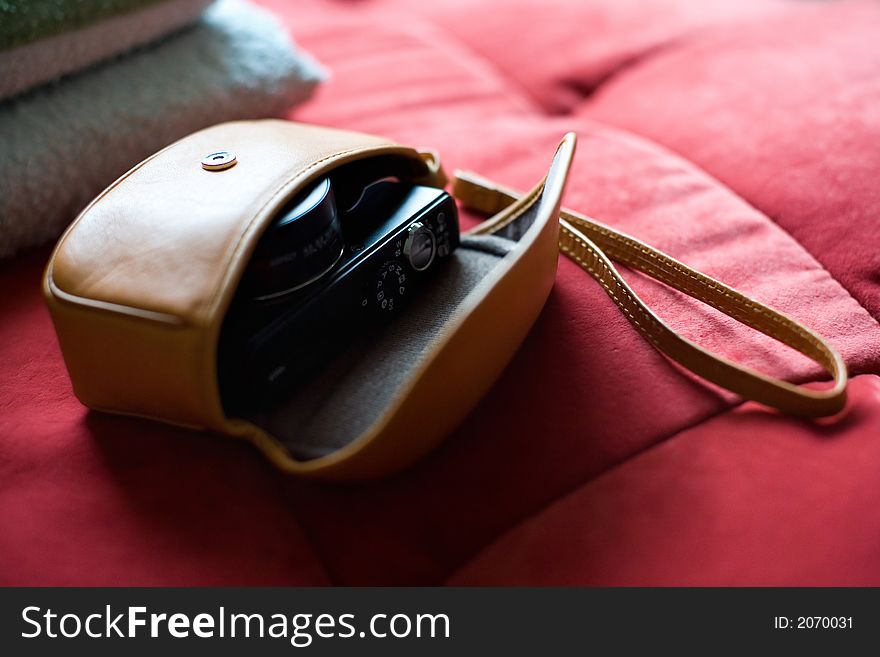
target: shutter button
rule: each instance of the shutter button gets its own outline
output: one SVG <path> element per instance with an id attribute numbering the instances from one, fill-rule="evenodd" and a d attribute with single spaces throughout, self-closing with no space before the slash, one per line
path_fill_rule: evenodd
<path id="1" fill-rule="evenodd" d="M 202 158 L 201 163 L 202 168 L 209 171 L 220 171 L 228 169 L 234 166 L 237 161 L 236 157 L 232 152 L 224 151 L 219 151 L 207 155 Z"/>

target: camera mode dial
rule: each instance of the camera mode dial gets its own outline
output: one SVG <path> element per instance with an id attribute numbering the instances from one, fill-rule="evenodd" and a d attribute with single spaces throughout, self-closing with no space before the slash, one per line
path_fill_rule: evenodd
<path id="1" fill-rule="evenodd" d="M 417 271 L 422 271 L 428 268 L 432 263 L 436 254 L 437 249 L 435 236 L 429 227 L 420 222 L 415 222 L 409 227 L 407 237 L 404 246 L 404 254 L 408 260 L 409 264 Z"/>

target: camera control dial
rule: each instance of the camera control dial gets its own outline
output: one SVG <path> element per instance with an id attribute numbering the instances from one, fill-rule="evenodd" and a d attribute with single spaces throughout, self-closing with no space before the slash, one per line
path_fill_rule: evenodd
<path id="1" fill-rule="evenodd" d="M 409 227 L 407 237 L 404 246 L 404 254 L 408 260 L 409 264 L 417 271 L 422 271 L 428 268 L 432 263 L 437 251 L 436 239 L 434 234 L 429 227 L 420 222 L 415 222 Z"/>

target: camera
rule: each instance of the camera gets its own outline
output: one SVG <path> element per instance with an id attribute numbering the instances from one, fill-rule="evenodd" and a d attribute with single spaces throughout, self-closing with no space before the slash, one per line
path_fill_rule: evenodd
<path id="1" fill-rule="evenodd" d="M 218 358 L 218 373 L 222 402 L 228 414 L 243 414 L 266 407 L 345 348 L 352 340 L 393 319 L 458 246 L 460 238 L 456 202 L 444 190 L 388 179 L 363 184 L 363 170 L 358 176 L 320 178 L 280 210 L 258 243 L 221 329 Z"/>

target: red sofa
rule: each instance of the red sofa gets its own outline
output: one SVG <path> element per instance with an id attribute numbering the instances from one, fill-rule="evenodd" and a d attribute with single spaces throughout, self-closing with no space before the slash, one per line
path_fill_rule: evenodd
<path id="1" fill-rule="evenodd" d="M 853 377 L 848 408 L 836 418 L 812 422 L 788 418 L 709 386 L 665 359 L 637 334 L 595 282 L 564 258 L 546 310 L 494 390 L 442 447 L 414 468 L 384 481 L 346 486 L 300 482 L 275 472 L 252 447 L 226 438 L 88 411 L 74 399 L 39 287 L 45 249 L 0 266 L 0 584 L 353 584 L 880 585 L 880 65 L 880 6 L 872 1 L 662 0 L 393 1 L 264 0 L 286 22 L 295 38 L 329 66 L 333 77 L 295 119 L 390 135 L 401 142 L 440 149 L 448 168 L 466 167 L 513 186 L 527 187 L 542 174 L 559 136 L 574 129 L 581 140 L 565 203 L 646 241 L 803 321 L 829 338 L 844 355 Z M 722 353 L 789 379 L 806 382 L 822 378 L 813 364 L 713 311 L 632 274 L 633 285 L 674 327 Z"/>

